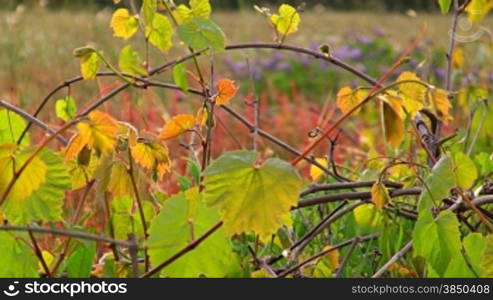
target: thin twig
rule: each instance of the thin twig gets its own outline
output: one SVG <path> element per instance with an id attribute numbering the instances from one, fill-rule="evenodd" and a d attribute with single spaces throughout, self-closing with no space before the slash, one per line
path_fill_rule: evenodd
<path id="1" fill-rule="evenodd" d="M 409 241 L 407 244 L 396 253 L 376 272 L 372 275 L 372 278 L 377 278 L 382 276 L 390 267 L 390 266 L 396 262 L 409 251 L 412 247 L 412 241 Z"/>
<path id="2" fill-rule="evenodd" d="M 337 278 L 342 276 L 342 274 L 343 270 L 349 261 L 349 259 L 352 253 L 356 247 L 359 242 L 360 242 L 360 239 L 357 235 L 353 240 L 346 254 L 338 268 L 334 276 L 335 277 Z"/>
<path id="3" fill-rule="evenodd" d="M 182 256 L 191 251 L 201 244 L 204 240 L 216 231 L 223 225 L 222 221 L 217 223 L 202 235 L 198 238 L 190 243 L 179 251 L 166 260 L 161 263 L 149 271 L 139 277 L 143 278 L 147 278 L 152 276 L 160 271 L 164 268 L 178 259 Z"/>
<path id="4" fill-rule="evenodd" d="M 55 132 L 56 131 L 52 129 L 46 124 L 40 120 L 21 109 L 5 101 L 0 99 L 0 106 L 1 106 L 5 108 L 14 112 L 29 122 L 34 124 L 37 125 L 37 126 L 50 134 L 54 134 Z M 65 147 L 68 143 L 66 139 L 65 139 L 61 136 L 56 136 L 57 140 Z"/>
<path id="5" fill-rule="evenodd" d="M 123 247 L 128 247 L 129 243 L 126 241 L 117 240 L 102 236 L 75 231 L 71 231 L 62 229 L 55 228 L 37 227 L 29 227 L 8 225 L 0 226 L 0 231 L 22 231 L 27 232 L 31 231 L 34 232 L 65 236 L 70 236 L 70 237 L 96 241 L 111 244 L 117 245 Z"/>
<path id="6" fill-rule="evenodd" d="M 354 238 L 340 243 L 328 249 L 322 251 L 308 258 L 296 265 L 286 270 L 279 274 L 278 273 L 278 277 L 284 277 L 289 274 L 297 270 L 307 264 L 319 258 L 324 256 L 329 253 L 333 251 L 338 250 L 344 247 L 352 244 L 354 240 Z M 373 235 L 369 235 L 362 237 L 358 237 L 360 242 L 365 242 L 376 238 L 379 236 L 375 234 Z"/>

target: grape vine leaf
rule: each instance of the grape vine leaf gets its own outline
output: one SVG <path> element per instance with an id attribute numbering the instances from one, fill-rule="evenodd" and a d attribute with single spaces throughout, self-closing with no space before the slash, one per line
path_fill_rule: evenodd
<path id="1" fill-rule="evenodd" d="M 126 40 L 132 37 L 137 31 L 139 27 L 137 18 L 135 16 L 131 16 L 128 10 L 124 8 L 119 8 L 114 12 L 112 16 L 110 25 L 112 29 L 115 37 L 120 37 Z"/>
<path id="2" fill-rule="evenodd" d="M 482 276 L 485 277 L 489 277 L 489 278 L 493 277 L 493 234 L 489 234 L 485 239 L 485 242 L 483 250 L 481 254 L 480 262 L 480 266 L 482 271 Z"/>
<path id="3" fill-rule="evenodd" d="M 158 265 L 186 246 L 195 239 L 199 237 L 219 222 L 219 214 L 215 208 L 207 207 L 203 202 L 202 197 L 197 188 L 194 188 L 176 195 L 166 200 L 158 216 L 153 220 L 149 229 L 149 238 L 147 243 L 150 260 L 153 265 Z M 203 275 L 209 277 L 223 277 L 238 268 L 238 261 L 232 250 L 230 242 L 221 228 L 209 236 L 192 251 L 178 259 L 162 270 L 161 275 L 172 277 L 198 277 Z"/>
<path id="4" fill-rule="evenodd" d="M 346 86 L 340 89 L 337 94 L 337 107 L 345 114 L 347 113 L 367 97 L 367 92 L 363 90 L 359 89 L 353 91 L 350 87 Z M 359 107 L 355 112 L 356 114 L 359 110 Z"/>
<path id="5" fill-rule="evenodd" d="M 88 47 L 81 47 L 83 48 L 78 48 L 74 50 L 74 55 L 80 59 L 80 67 L 81 73 L 84 79 L 92 79 L 96 78 L 97 73 L 99 69 L 101 63 L 101 59 L 99 55 L 95 49 Z"/>
<path id="6" fill-rule="evenodd" d="M 451 115 L 450 115 L 449 111 L 452 107 L 451 103 L 450 103 L 448 94 L 445 90 L 436 88 L 431 90 L 431 106 L 436 113 L 437 115 L 442 121 L 447 122 L 452 119 Z"/>
<path id="7" fill-rule="evenodd" d="M 26 123 L 23 118 L 16 114 L 10 111 L 5 109 L 0 109 L 0 144 L 7 143 L 16 143 L 26 126 Z M 25 146 L 25 145 L 29 144 L 29 136 L 30 135 L 26 134 L 23 139 L 21 145 Z"/>
<path id="8" fill-rule="evenodd" d="M 66 264 L 66 270 L 69 278 L 86 278 L 90 277 L 94 259 L 96 254 L 96 243 L 91 241 L 89 242 L 78 242 L 71 254 L 68 258 Z"/>
<path id="9" fill-rule="evenodd" d="M 465 10 L 468 14 L 468 17 L 471 21 L 476 22 L 480 22 L 489 12 L 493 7 L 493 1 L 489 0 L 472 0 Z"/>
<path id="10" fill-rule="evenodd" d="M 193 127 L 196 121 L 195 117 L 193 115 L 185 114 L 180 114 L 173 117 L 170 121 L 165 124 L 159 137 L 160 139 L 165 140 L 171 139 L 179 136 L 189 130 Z"/>
<path id="11" fill-rule="evenodd" d="M 454 171 L 456 179 L 457 185 L 464 189 L 468 189 L 471 188 L 476 179 L 478 175 L 477 169 L 475 163 L 467 155 L 462 152 L 455 152 L 453 156 L 455 166 Z"/>
<path id="12" fill-rule="evenodd" d="M 448 13 L 449 10 L 452 2 L 452 0 L 438 0 L 438 1 L 442 14 L 444 14 Z"/>
<path id="13" fill-rule="evenodd" d="M 141 8 L 141 14 L 143 17 L 144 24 L 147 25 L 152 24 L 157 8 L 157 0 L 143 0 Z"/>
<path id="14" fill-rule="evenodd" d="M 278 9 L 279 14 L 273 14 L 270 18 L 272 23 L 281 34 L 286 35 L 296 32 L 298 29 L 299 24 L 301 20 L 300 16 L 296 9 L 290 5 L 286 4 L 282 4 Z"/>
<path id="15" fill-rule="evenodd" d="M 290 210 L 296 205 L 302 185 L 300 177 L 294 168 L 288 163 L 279 159 L 271 158 L 261 165 L 257 164 L 258 154 L 250 151 L 233 151 L 224 154 L 208 166 L 204 172 L 205 202 L 209 205 L 219 207 L 226 232 L 230 234 L 239 234 L 253 231 L 263 238 L 268 237 L 276 232 L 281 225 L 291 223 Z"/>
<path id="16" fill-rule="evenodd" d="M 447 269 L 453 258 L 462 256 L 461 250 L 462 246 L 460 238 L 459 223 L 454 213 L 450 211 L 442 211 L 435 220 L 431 211 L 424 211 L 420 213 L 413 232 L 413 255 L 424 258 L 427 262 L 439 276 L 444 276 Z"/>
<path id="17" fill-rule="evenodd" d="M 173 78 L 175 83 L 183 92 L 188 93 L 188 90 L 189 86 L 187 76 L 187 72 L 183 63 L 182 63 L 175 65 L 173 68 Z"/>
<path id="18" fill-rule="evenodd" d="M 226 41 L 224 33 L 219 26 L 210 20 L 200 17 L 193 17 L 193 18 L 182 24 L 177 29 L 178 35 L 183 42 L 192 48 L 200 50 L 208 48 L 217 51 L 224 50 Z"/>
<path id="19" fill-rule="evenodd" d="M 310 176 L 314 181 L 318 180 L 321 176 L 325 174 L 325 171 L 321 169 L 317 166 L 312 164 L 311 166 L 310 164 Z M 329 167 L 329 163 L 327 159 L 328 158 L 322 157 L 318 158 L 315 158 L 315 161 L 324 167 L 327 168 Z"/>
<path id="20" fill-rule="evenodd" d="M 148 74 L 147 70 L 143 67 L 138 52 L 133 50 L 132 45 L 127 45 L 120 51 L 119 58 L 119 66 L 122 71 L 129 74 L 136 75 L 147 76 Z"/>
<path id="21" fill-rule="evenodd" d="M 157 174 L 159 178 L 162 178 L 166 172 L 170 170 L 170 162 L 168 154 L 168 150 L 165 145 L 159 142 L 139 142 L 131 148 L 132 157 L 134 158 L 135 162 L 142 166 L 143 168 L 151 170 Z"/>
<path id="22" fill-rule="evenodd" d="M 395 148 L 398 148 L 402 142 L 404 138 L 405 131 L 404 124 L 404 120 L 400 116 L 398 111 L 391 105 L 386 102 L 383 102 L 383 116 L 385 135 L 387 142 Z"/>
<path id="23" fill-rule="evenodd" d="M 108 189 L 114 196 L 133 195 L 132 183 L 129 175 L 126 168 L 123 164 L 119 163 L 115 163 L 112 165 L 110 179 L 108 185 Z"/>
<path id="24" fill-rule="evenodd" d="M 215 99 L 217 105 L 224 105 L 229 104 L 230 100 L 235 96 L 238 90 L 235 86 L 234 81 L 231 80 L 226 78 L 219 79 L 216 85 L 217 91 L 217 95 Z"/>
<path id="25" fill-rule="evenodd" d="M 444 155 L 434 166 L 430 174 L 426 177 L 423 191 L 421 193 L 418 202 L 418 210 L 421 215 L 421 211 L 429 211 L 433 206 L 437 205 L 445 198 L 449 195 L 451 189 L 457 185 L 456 178 L 454 171 L 454 165 L 452 159 L 448 155 Z"/>
<path id="26" fill-rule="evenodd" d="M 194 17 L 200 17 L 205 19 L 209 19 L 212 9 L 209 0 L 190 0 L 189 3 L 190 8 L 183 4 L 181 4 L 175 9 L 174 14 L 179 24 L 181 24 L 188 21 Z"/>
<path id="27" fill-rule="evenodd" d="M 173 28 L 167 17 L 161 14 L 156 13 L 153 18 L 151 25 L 146 26 L 145 34 L 151 44 L 153 45 L 163 52 L 167 51 L 173 46 L 172 40 L 173 32 Z"/>
<path id="28" fill-rule="evenodd" d="M 382 209 L 386 204 L 390 202 L 390 197 L 388 191 L 386 187 L 383 183 L 379 182 L 375 182 L 372 187 L 371 190 L 371 197 L 372 201 L 378 209 Z"/>
<path id="29" fill-rule="evenodd" d="M 476 274 L 482 276 L 482 269 L 481 267 L 482 259 L 481 255 L 485 248 L 486 243 L 486 239 L 479 233 L 475 232 L 470 232 L 463 240 L 463 244 L 465 252 L 468 258 L 468 260 Z"/>
<path id="30" fill-rule="evenodd" d="M 28 166 L 23 173 L 28 173 L 30 177 L 35 176 L 40 176 L 43 170 L 40 166 L 40 162 L 44 165 L 44 180 L 28 197 L 21 200 L 13 198 L 9 199 L 2 207 L 6 217 L 12 224 L 21 225 L 25 225 L 37 220 L 50 221 L 58 221 L 62 219 L 63 200 L 65 196 L 65 191 L 71 188 L 71 182 L 66 168 L 61 157 L 57 154 L 47 149 L 43 149 Z M 20 181 L 22 188 L 26 188 L 29 184 Z M 39 163 L 35 163 L 34 160 L 39 160 Z"/>
<path id="31" fill-rule="evenodd" d="M 30 277 L 34 278 L 38 276 L 37 272 L 38 260 L 33 251 L 21 238 L 8 232 L 0 231 L 0 265 L 2 266 L 0 269 L 0 278 L 23 278 Z"/>
<path id="32" fill-rule="evenodd" d="M 76 158 L 85 147 L 95 150 L 98 155 L 103 154 L 108 154 L 114 147 L 116 143 L 116 136 L 119 130 L 119 123 L 109 115 L 103 112 L 95 110 L 89 113 L 88 119 L 78 123 L 77 126 L 79 132 L 71 138 L 65 150 L 65 159 L 68 160 Z"/>
<path id="33" fill-rule="evenodd" d="M 76 106 L 75 99 L 71 96 L 69 95 L 63 99 L 59 99 L 56 101 L 55 108 L 55 112 L 57 117 L 67 122 L 73 118 L 76 112 Z"/>

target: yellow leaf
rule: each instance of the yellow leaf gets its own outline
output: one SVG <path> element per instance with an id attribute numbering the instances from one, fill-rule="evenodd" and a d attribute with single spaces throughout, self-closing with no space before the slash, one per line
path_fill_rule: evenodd
<path id="1" fill-rule="evenodd" d="M 48 267 L 51 267 L 52 263 L 53 263 L 55 258 L 52 253 L 46 250 L 42 250 L 42 256 Z M 44 268 L 40 261 L 38 265 L 38 266 L 40 270 L 44 273 Z"/>
<path id="2" fill-rule="evenodd" d="M 179 24 L 186 22 L 194 17 L 200 17 L 205 19 L 209 19 L 212 9 L 209 0 L 190 0 L 189 7 L 183 4 L 179 5 L 174 11 L 173 13 Z"/>
<path id="3" fill-rule="evenodd" d="M 318 180 L 321 176 L 325 174 L 325 173 L 323 170 L 316 166 L 312 164 L 310 167 L 310 176 L 314 181 Z M 320 157 L 322 158 L 315 158 L 316 162 L 317 162 L 328 169 L 328 162 L 327 158 L 326 158 Z"/>
<path id="4" fill-rule="evenodd" d="M 198 124 L 201 128 L 206 124 L 208 117 L 207 109 L 206 111 L 203 106 L 197 111 L 196 118 Z"/>
<path id="5" fill-rule="evenodd" d="M 341 88 L 337 94 L 337 105 L 340 110 L 345 114 L 347 113 L 357 105 L 363 101 L 367 96 L 367 92 L 363 90 L 359 89 L 353 91 L 350 87 L 346 86 Z M 356 114 L 359 110 L 359 107 L 355 112 Z"/>
<path id="6" fill-rule="evenodd" d="M 11 189 L 7 197 L 10 201 L 19 202 L 27 198 L 45 182 L 46 178 L 47 167 L 43 160 L 36 156 L 31 161 L 24 170 Z M 19 167 L 23 165 L 30 156 L 31 152 L 25 152 L 17 154 L 13 152 L 16 148 L 15 145 L 5 144 L 0 146 L 0 196 L 4 193 Z"/>
<path id="7" fill-rule="evenodd" d="M 225 79 L 221 79 L 217 82 L 216 86 L 218 93 L 215 100 L 217 105 L 222 105 L 229 104 L 230 100 L 236 95 L 237 91 L 237 89 L 234 84 L 234 81 L 224 78 Z"/>
<path id="8" fill-rule="evenodd" d="M 86 145 L 88 140 L 84 140 L 82 136 L 78 133 L 76 133 L 69 141 L 67 146 L 65 150 L 65 160 L 66 162 L 73 159 L 77 158 L 78 155 Z"/>
<path id="9" fill-rule="evenodd" d="M 160 178 L 164 175 L 168 169 L 170 164 L 169 159 L 168 153 L 168 149 L 162 144 L 158 142 L 139 142 L 133 147 L 131 149 L 132 156 L 136 163 L 142 166 L 143 168 L 151 170 L 155 170 L 158 174 Z"/>
<path id="10" fill-rule="evenodd" d="M 386 204 L 390 202 L 390 197 L 388 193 L 387 189 L 384 184 L 380 182 L 376 182 L 376 183 L 372 185 L 371 192 L 372 201 L 378 209 L 382 209 Z"/>
<path id="11" fill-rule="evenodd" d="M 124 39 L 128 39 L 134 35 L 137 31 L 139 26 L 137 18 L 133 16 L 130 16 L 129 10 L 122 8 L 115 10 L 112 16 L 110 25 L 113 30 L 115 37 L 120 37 Z"/>
<path id="12" fill-rule="evenodd" d="M 401 143 L 404 137 L 404 120 L 400 117 L 398 112 L 394 108 L 394 107 L 390 105 L 386 102 L 383 102 L 383 111 L 384 125 L 386 140 L 396 149 Z"/>
<path id="13" fill-rule="evenodd" d="M 287 4 L 282 4 L 279 8 L 279 14 L 275 14 L 271 16 L 270 20 L 272 23 L 281 34 L 286 35 L 296 32 L 298 30 L 298 26 L 301 20 L 300 16 L 295 8 Z"/>
<path id="14" fill-rule="evenodd" d="M 339 263 L 340 255 L 338 250 L 332 250 L 317 260 L 314 267 L 308 272 L 309 276 L 311 272 L 311 275 L 315 278 L 329 278 L 333 276 L 333 272 L 339 267 Z M 323 248 L 323 251 L 331 250 L 334 246 L 328 245 Z"/>
<path id="15" fill-rule="evenodd" d="M 100 58 L 97 52 L 95 51 L 89 51 L 80 57 L 80 65 L 81 73 L 84 79 L 94 79 L 96 76 L 99 69 L 100 63 Z"/>
<path id="16" fill-rule="evenodd" d="M 126 168 L 122 165 L 118 163 L 112 165 L 110 179 L 108 185 L 108 190 L 115 196 L 132 195 L 132 183 L 129 175 Z"/>
<path id="17" fill-rule="evenodd" d="M 409 82 L 399 84 L 399 91 L 407 97 L 420 102 L 424 103 L 426 90 L 426 87 L 419 83 Z M 421 79 L 415 74 L 411 72 L 405 71 L 397 78 L 396 82 L 407 81 L 421 81 Z"/>
<path id="18" fill-rule="evenodd" d="M 179 136 L 189 130 L 194 126 L 195 122 L 195 118 L 193 115 L 185 114 L 182 114 L 174 116 L 170 121 L 165 124 L 159 137 L 160 139 L 165 140 L 171 139 Z"/>
<path id="19" fill-rule="evenodd" d="M 80 122 L 77 126 L 79 132 L 71 138 L 65 150 L 65 160 L 67 161 L 76 158 L 86 145 L 89 149 L 94 149 L 99 154 L 107 154 L 114 148 L 116 141 L 116 136 L 119 130 L 119 123 L 109 115 L 100 111 L 92 111 L 88 116 L 88 121 Z"/>
<path id="20" fill-rule="evenodd" d="M 446 122 L 452 119 L 452 118 L 449 113 L 449 109 L 450 110 L 452 106 L 449 100 L 448 94 L 445 90 L 436 88 L 437 89 L 433 89 L 431 93 L 432 107 L 436 112 L 438 116 L 442 121 Z"/>
<path id="21" fill-rule="evenodd" d="M 465 9 L 468 14 L 468 17 L 471 21 L 476 22 L 480 22 L 489 12 L 493 7 L 493 1 L 491 0 L 472 0 L 470 4 Z"/>
<path id="22" fill-rule="evenodd" d="M 465 60 L 463 48 L 459 47 L 456 47 L 453 52 L 452 55 L 452 63 L 455 69 L 456 68 L 461 68 L 463 65 Z"/>

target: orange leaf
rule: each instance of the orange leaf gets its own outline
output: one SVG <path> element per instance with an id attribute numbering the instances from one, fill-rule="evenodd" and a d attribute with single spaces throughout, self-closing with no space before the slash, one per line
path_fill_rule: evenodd
<path id="1" fill-rule="evenodd" d="M 193 115 L 185 114 L 181 114 L 173 117 L 170 121 L 165 124 L 159 137 L 160 139 L 165 140 L 171 139 L 176 137 L 182 134 L 190 129 L 194 126 L 195 122 L 195 118 Z"/>
<path id="2" fill-rule="evenodd" d="M 215 100 L 217 105 L 221 105 L 228 104 L 231 99 L 236 95 L 238 89 L 235 86 L 233 81 L 229 79 L 221 79 L 217 82 L 216 86 L 218 93 Z"/>
<path id="3" fill-rule="evenodd" d="M 371 192 L 372 201 L 378 209 L 382 209 L 386 204 L 390 202 L 390 197 L 388 193 L 387 189 L 384 184 L 380 182 L 376 182 L 376 183 L 372 185 Z"/>

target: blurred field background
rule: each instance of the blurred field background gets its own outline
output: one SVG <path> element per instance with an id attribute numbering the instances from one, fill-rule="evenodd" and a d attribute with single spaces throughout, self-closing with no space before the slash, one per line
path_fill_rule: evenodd
<path id="1" fill-rule="evenodd" d="M 21 106 L 31 112 L 49 91 L 64 80 L 79 75 L 79 61 L 72 56 L 73 49 L 93 42 L 116 66 L 119 51 L 125 43 L 120 39 L 113 37 L 109 24 L 113 8 L 112 1 L 25 1 L 3 0 L 5 4 L 0 11 L 0 98 Z M 328 43 L 336 56 L 375 77 L 383 73 L 424 26 L 428 27 L 426 39 L 413 53 L 409 65 L 402 68 L 415 71 L 426 80 L 438 85 L 443 83 L 446 47 L 449 39 L 448 32 L 452 21 L 451 16 L 439 14 L 435 1 L 328 1 L 331 5 L 314 4 L 325 1 L 311 1 L 303 14 L 299 32 L 289 37 L 285 43 L 317 49 L 320 44 Z M 261 98 L 261 127 L 297 146 L 307 141 L 307 133 L 319 124 L 322 110 L 326 112 L 325 117 L 333 118 L 336 111 L 333 94 L 344 84 L 358 85 L 363 83 L 353 76 L 322 63 L 297 55 L 267 51 L 239 51 L 218 55 L 214 59 L 219 74 L 237 80 L 242 92 L 234 106 L 248 118 L 254 119 L 250 103 L 255 97 Z M 155 132 L 171 114 L 196 110 L 197 101 L 187 101 L 187 95 L 149 89 L 145 91 L 131 90 L 120 95 L 104 108 L 118 117 Z M 227 7 L 214 11 L 213 18 L 226 33 L 229 43 L 272 41 L 272 31 L 264 18 L 255 12 L 252 6 L 263 1 L 211 1 L 217 5 Z M 454 76 L 459 84 L 480 84 L 488 86 L 493 79 L 492 60 L 491 37 L 485 36 L 479 41 L 458 46 L 465 52 L 466 62 Z M 217 147 L 218 151 L 230 148 L 246 147 L 251 142 L 247 130 L 237 123 L 229 121 L 227 116 L 218 116 L 222 120 L 216 134 L 228 137 Z M 105 78 L 73 85 L 70 90 L 81 107 L 115 86 L 118 80 Z M 186 52 L 186 47 L 164 55 L 156 51 L 151 51 L 150 64 L 155 66 Z M 350 123 L 345 137 L 356 147 L 364 130 L 356 123 Z M 52 105 L 40 116 L 52 124 L 61 124 L 53 115 Z M 129 41 L 143 52 L 144 39 L 141 33 Z M 159 75 L 159 81 L 170 81 L 169 75 Z M 487 28 L 493 28 L 491 18 L 485 22 Z M 53 100 L 66 96 L 64 91 L 55 96 Z M 201 58 L 201 63 L 206 67 L 210 61 Z M 341 149 L 349 154 L 351 146 Z M 293 136 L 293 130 L 300 133 Z M 357 153 L 364 157 L 366 153 Z"/>

